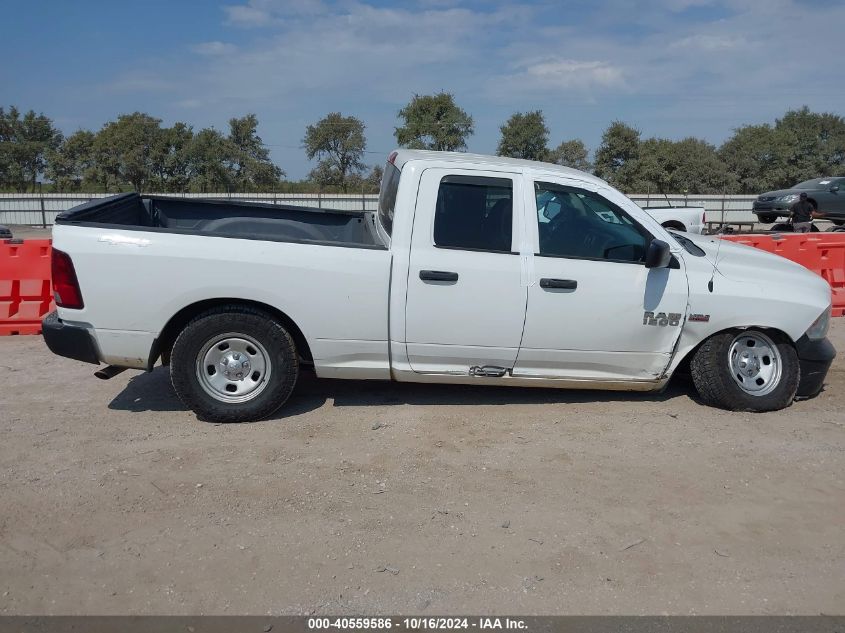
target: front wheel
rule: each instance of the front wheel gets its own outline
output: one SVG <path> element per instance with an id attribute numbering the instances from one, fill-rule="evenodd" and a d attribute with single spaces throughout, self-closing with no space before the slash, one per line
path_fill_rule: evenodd
<path id="1" fill-rule="evenodd" d="M 794 399 L 798 388 L 800 369 L 795 348 L 785 337 L 777 333 L 748 329 L 748 330 L 720 332 L 708 338 L 694 354 L 690 366 L 694 385 L 701 397 L 707 404 L 731 410 L 763 412 L 778 410 L 789 406 Z"/>
<path id="2" fill-rule="evenodd" d="M 778 219 L 778 215 L 774 214 L 759 214 L 758 219 L 760 223 L 768 224 L 773 223 Z"/>
<path id="3" fill-rule="evenodd" d="M 175 341 L 170 362 L 171 378 L 174 389 L 184 404 L 195 412 L 200 419 L 218 422 L 240 422 L 262 419 L 272 414 L 284 404 L 292 392 L 298 376 L 298 359 L 293 339 L 281 324 L 266 313 L 244 306 L 233 305 L 212 310 L 198 316 L 188 324 Z"/>

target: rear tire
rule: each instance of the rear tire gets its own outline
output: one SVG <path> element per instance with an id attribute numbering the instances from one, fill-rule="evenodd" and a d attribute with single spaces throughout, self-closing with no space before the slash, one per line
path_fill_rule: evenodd
<path id="1" fill-rule="evenodd" d="M 285 403 L 293 391 L 298 375 L 298 359 L 294 341 L 285 328 L 268 314 L 246 306 L 231 305 L 214 309 L 195 317 L 178 336 L 172 350 L 170 366 L 172 384 L 181 401 L 202 420 L 218 422 L 242 422 L 263 419 L 275 412 Z"/>
<path id="2" fill-rule="evenodd" d="M 728 410 L 762 412 L 783 409 L 791 404 L 797 392 L 800 375 L 800 369 L 796 349 L 784 336 L 774 332 L 749 329 L 720 332 L 706 339 L 692 357 L 690 366 L 693 382 L 703 401 L 707 404 Z"/>

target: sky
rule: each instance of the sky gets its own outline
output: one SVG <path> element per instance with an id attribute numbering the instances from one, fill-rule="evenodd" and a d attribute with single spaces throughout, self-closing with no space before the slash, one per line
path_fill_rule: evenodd
<path id="1" fill-rule="evenodd" d="M 845 115 L 845 83 L 841 68 L 845 0 L 419 0 L 415 2 L 372 0 L 270 0 L 188 1 L 0 0 L 0 104 L 44 112 L 67 134 L 81 128 L 96 129 L 124 112 L 143 111 L 162 119 L 167 126 L 176 121 L 227 130 L 229 118 L 255 112 L 259 119 L 259 134 L 271 150 L 273 158 L 292 180 L 304 177 L 312 167 L 301 147 L 305 127 L 332 111 L 357 116 L 366 123 L 367 164 L 381 164 L 394 145 L 398 111 L 415 95 L 447 90 L 475 120 L 475 132 L 468 142 L 469 151 L 495 153 L 500 125 L 515 111 L 543 110 L 553 146 L 566 139 L 579 138 L 594 150 L 611 120 L 624 120 L 647 135 L 676 139 L 694 135 L 719 145 L 738 126 L 772 121 L 799 106 Z"/>

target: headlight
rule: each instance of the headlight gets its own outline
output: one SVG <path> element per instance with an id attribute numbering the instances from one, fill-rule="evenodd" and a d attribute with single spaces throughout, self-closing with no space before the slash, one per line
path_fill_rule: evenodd
<path id="1" fill-rule="evenodd" d="M 825 310 L 814 322 L 806 332 L 806 336 L 811 340 L 817 340 L 824 339 L 827 335 L 829 330 L 831 314 L 831 306 L 828 306 Z"/>
<path id="2" fill-rule="evenodd" d="M 776 199 L 777 201 L 790 203 L 798 199 L 800 195 L 796 194 L 786 194 L 788 195 L 781 196 Z"/>

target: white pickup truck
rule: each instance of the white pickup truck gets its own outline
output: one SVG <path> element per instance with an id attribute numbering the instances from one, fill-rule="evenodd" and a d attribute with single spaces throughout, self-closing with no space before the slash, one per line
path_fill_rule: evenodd
<path id="1" fill-rule="evenodd" d="M 318 377 L 422 382 L 654 391 L 662 389 L 680 366 L 689 366 L 695 386 L 706 403 L 731 409 L 762 411 L 786 408 L 796 396 L 817 395 L 836 352 L 826 338 L 832 293 L 823 278 L 783 258 L 713 238 L 672 233 L 618 191 L 591 175 L 550 164 L 468 154 L 400 150 L 389 155 L 375 215 L 227 201 L 122 195 L 85 204 L 60 215 L 54 228 L 53 281 L 58 311 L 44 319 L 44 339 L 54 353 L 84 361 L 109 364 L 96 373 L 105 379 L 128 367 L 150 371 L 159 358 L 170 367 L 173 386 L 184 403 L 207 421 L 245 421 L 269 416 L 289 399 L 302 365 L 312 365 Z"/>
<path id="2" fill-rule="evenodd" d="M 706 211 L 704 207 L 686 207 L 666 206 L 664 207 L 643 207 L 645 211 L 661 224 L 665 228 L 672 230 L 682 231 L 697 234 L 702 234 L 706 227 Z"/>

